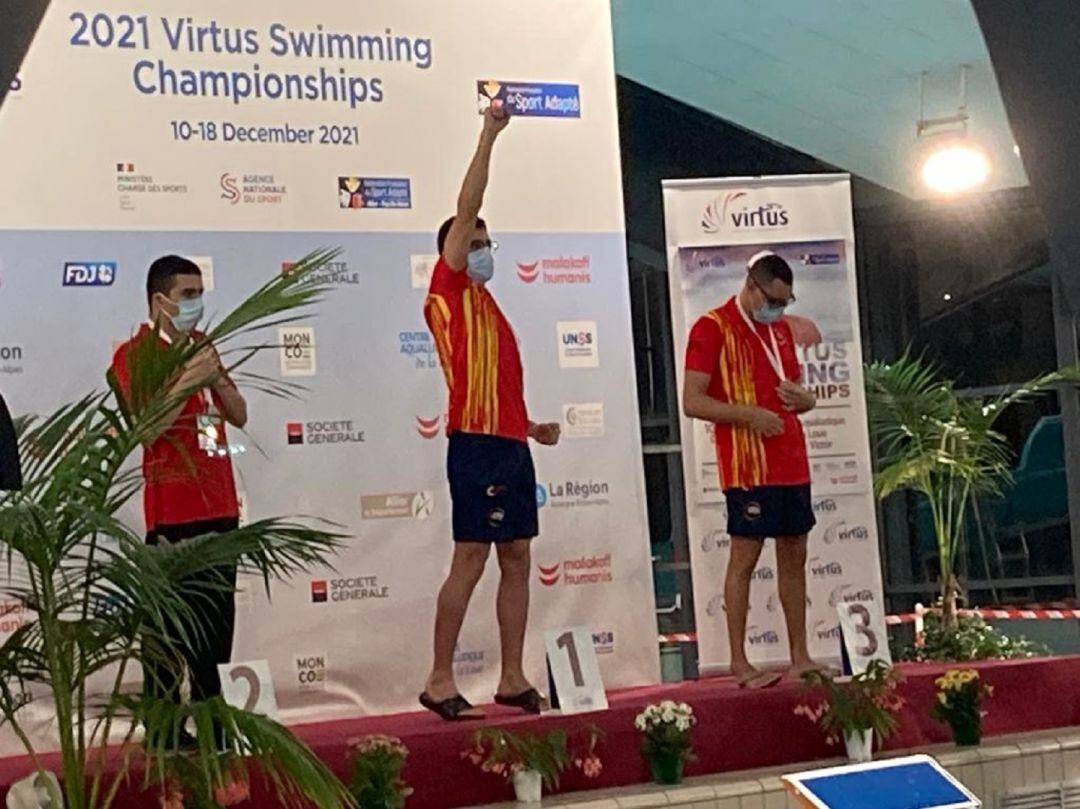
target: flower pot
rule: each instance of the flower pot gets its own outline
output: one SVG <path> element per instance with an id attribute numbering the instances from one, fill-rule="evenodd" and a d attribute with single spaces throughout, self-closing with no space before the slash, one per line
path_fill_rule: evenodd
<path id="1" fill-rule="evenodd" d="M 675 754 L 671 755 L 655 755 L 648 757 L 654 781 L 659 784 L 672 785 L 681 783 L 683 776 L 684 760 L 680 755 Z"/>
<path id="2" fill-rule="evenodd" d="M 860 763 L 872 761 L 873 735 L 873 729 L 862 731 L 862 735 L 858 731 L 845 734 L 844 739 L 848 758 L 850 761 Z"/>
<path id="3" fill-rule="evenodd" d="M 515 791 L 516 801 L 524 803 L 540 803 L 542 794 L 542 778 L 540 772 L 528 769 L 523 769 L 512 774 L 512 781 Z"/>
<path id="4" fill-rule="evenodd" d="M 958 747 L 973 746 L 978 746 L 981 742 L 981 737 L 982 731 L 980 722 L 966 722 L 952 726 L 954 741 Z"/>

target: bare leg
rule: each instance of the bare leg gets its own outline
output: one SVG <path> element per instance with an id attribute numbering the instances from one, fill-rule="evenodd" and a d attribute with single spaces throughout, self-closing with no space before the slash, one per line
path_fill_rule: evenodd
<path id="1" fill-rule="evenodd" d="M 810 657 L 807 645 L 806 620 L 806 587 L 805 568 L 807 557 L 807 535 L 777 538 L 776 547 L 778 570 L 778 588 L 788 633 L 792 666 L 791 675 L 797 679 L 804 671 L 819 668 Z"/>
<path id="2" fill-rule="evenodd" d="M 450 698 L 458 694 L 453 672 L 453 655 L 471 596 L 483 572 L 491 544 L 478 542 L 457 542 L 454 546 L 454 555 L 450 571 L 438 595 L 434 635 L 434 658 L 433 667 L 425 688 L 429 696 L 437 702 Z"/>
<path id="3" fill-rule="evenodd" d="M 763 546 L 763 540 L 758 538 L 733 537 L 725 580 L 725 606 L 731 653 L 731 671 L 739 682 L 754 685 L 759 673 L 749 662 L 745 650 L 745 638 L 751 577 L 756 566 Z"/>
<path id="4" fill-rule="evenodd" d="M 516 540 L 512 542 L 499 544 L 496 548 L 501 575 L 497 599 L 497 615 L 500 633 L 501 651 L 501 674 L 497 694 L 514 697 L 532 687 L 524 675 L 523 666 L 523 651 L 529 604 L 529 577 L 531 565 L 530 540 Z"/>

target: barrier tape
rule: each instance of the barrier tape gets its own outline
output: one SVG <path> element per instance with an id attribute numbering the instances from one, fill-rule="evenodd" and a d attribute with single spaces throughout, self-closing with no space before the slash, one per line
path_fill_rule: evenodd
<path id="1" fill-rule="evenodd" d="M 1002 607 L 963 609 L 958 611 L 960 615 L 978 615 L 985 619 L 998 620 L 1067 620 L 1080 619 L 1080 610 L 1074 602 L 1053 602 L 1022 607 Z M 915 612 L 885 616 L 886 626 L 892 626 L 913 623 L 921 623 L 925 615 L 934 610 L 922 608 L 918 604 Z M 697 642 L 697 632 L 659 634 L 659 643 L 684 643 Z"/>

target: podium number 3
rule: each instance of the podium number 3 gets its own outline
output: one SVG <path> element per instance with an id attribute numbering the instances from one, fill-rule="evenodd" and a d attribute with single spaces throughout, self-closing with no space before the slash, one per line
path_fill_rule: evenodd
<path id="1" fill-rule="evenodd" d="M 581 688 L 585 686 L 585 682 L 581 667 L 579 655 L 573 634 L 568 631 L 559 636 L 555 642 L 558 648 L 566 651 L 569 660 L 575 687 Z"/>
<path id="2" fill-rule="evenodd" d="M 237 666 L 230 673 L 230 678 L 234 683 L 240 680 L 245 680 L 248 685 L 248 695 L 243 710 L 251 713 L 258 703 L 261 693 L 259 678 L 256 672 L 250 666 Z"/>
<path id="3" fill-rule="evenodd" d="M 856 650 L 858 654 L 864 657 L 871 657 L 877 652 L 879 644 L 876 634 L 871 628 L 871 617 L 866 607 L 860 604 L 850 604 L 849 609 L 849 615 L 857 620 L 855 628 L 857 633 L 865 639 L 866 645 Z"/>

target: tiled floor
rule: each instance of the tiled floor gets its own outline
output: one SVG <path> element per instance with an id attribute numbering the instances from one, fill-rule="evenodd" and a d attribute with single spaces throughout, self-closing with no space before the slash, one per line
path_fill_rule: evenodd
<path id="1" fill-rule="evenodd" d="M 983 747 L 960 750 L 945 745 L 917 751 L 892 751 L 889 756 L 924 752 L 933 755 L 983 801 L 986 809 L 995 809 L 1003 792 L 1017 788 L 1080 778 L 1080 728 L 1008 737 L 994 737 Z M 667 789 L 649 785 L 544 798 L 543 806 L 564 809 L 655 809 L 659 807 L 682 807 L 686 809 L 801 809 L 796 800 L 781 787 L 779 776 L 783 773 L 828 766 L 829 762 L 818 761 L 804 766 L 796 764 L 787 767 L 725 774 L 687 780 L 682 786 Z M 507 803 L 489 806 L 483 809 L 509 809 L 523 804 Z"/>

